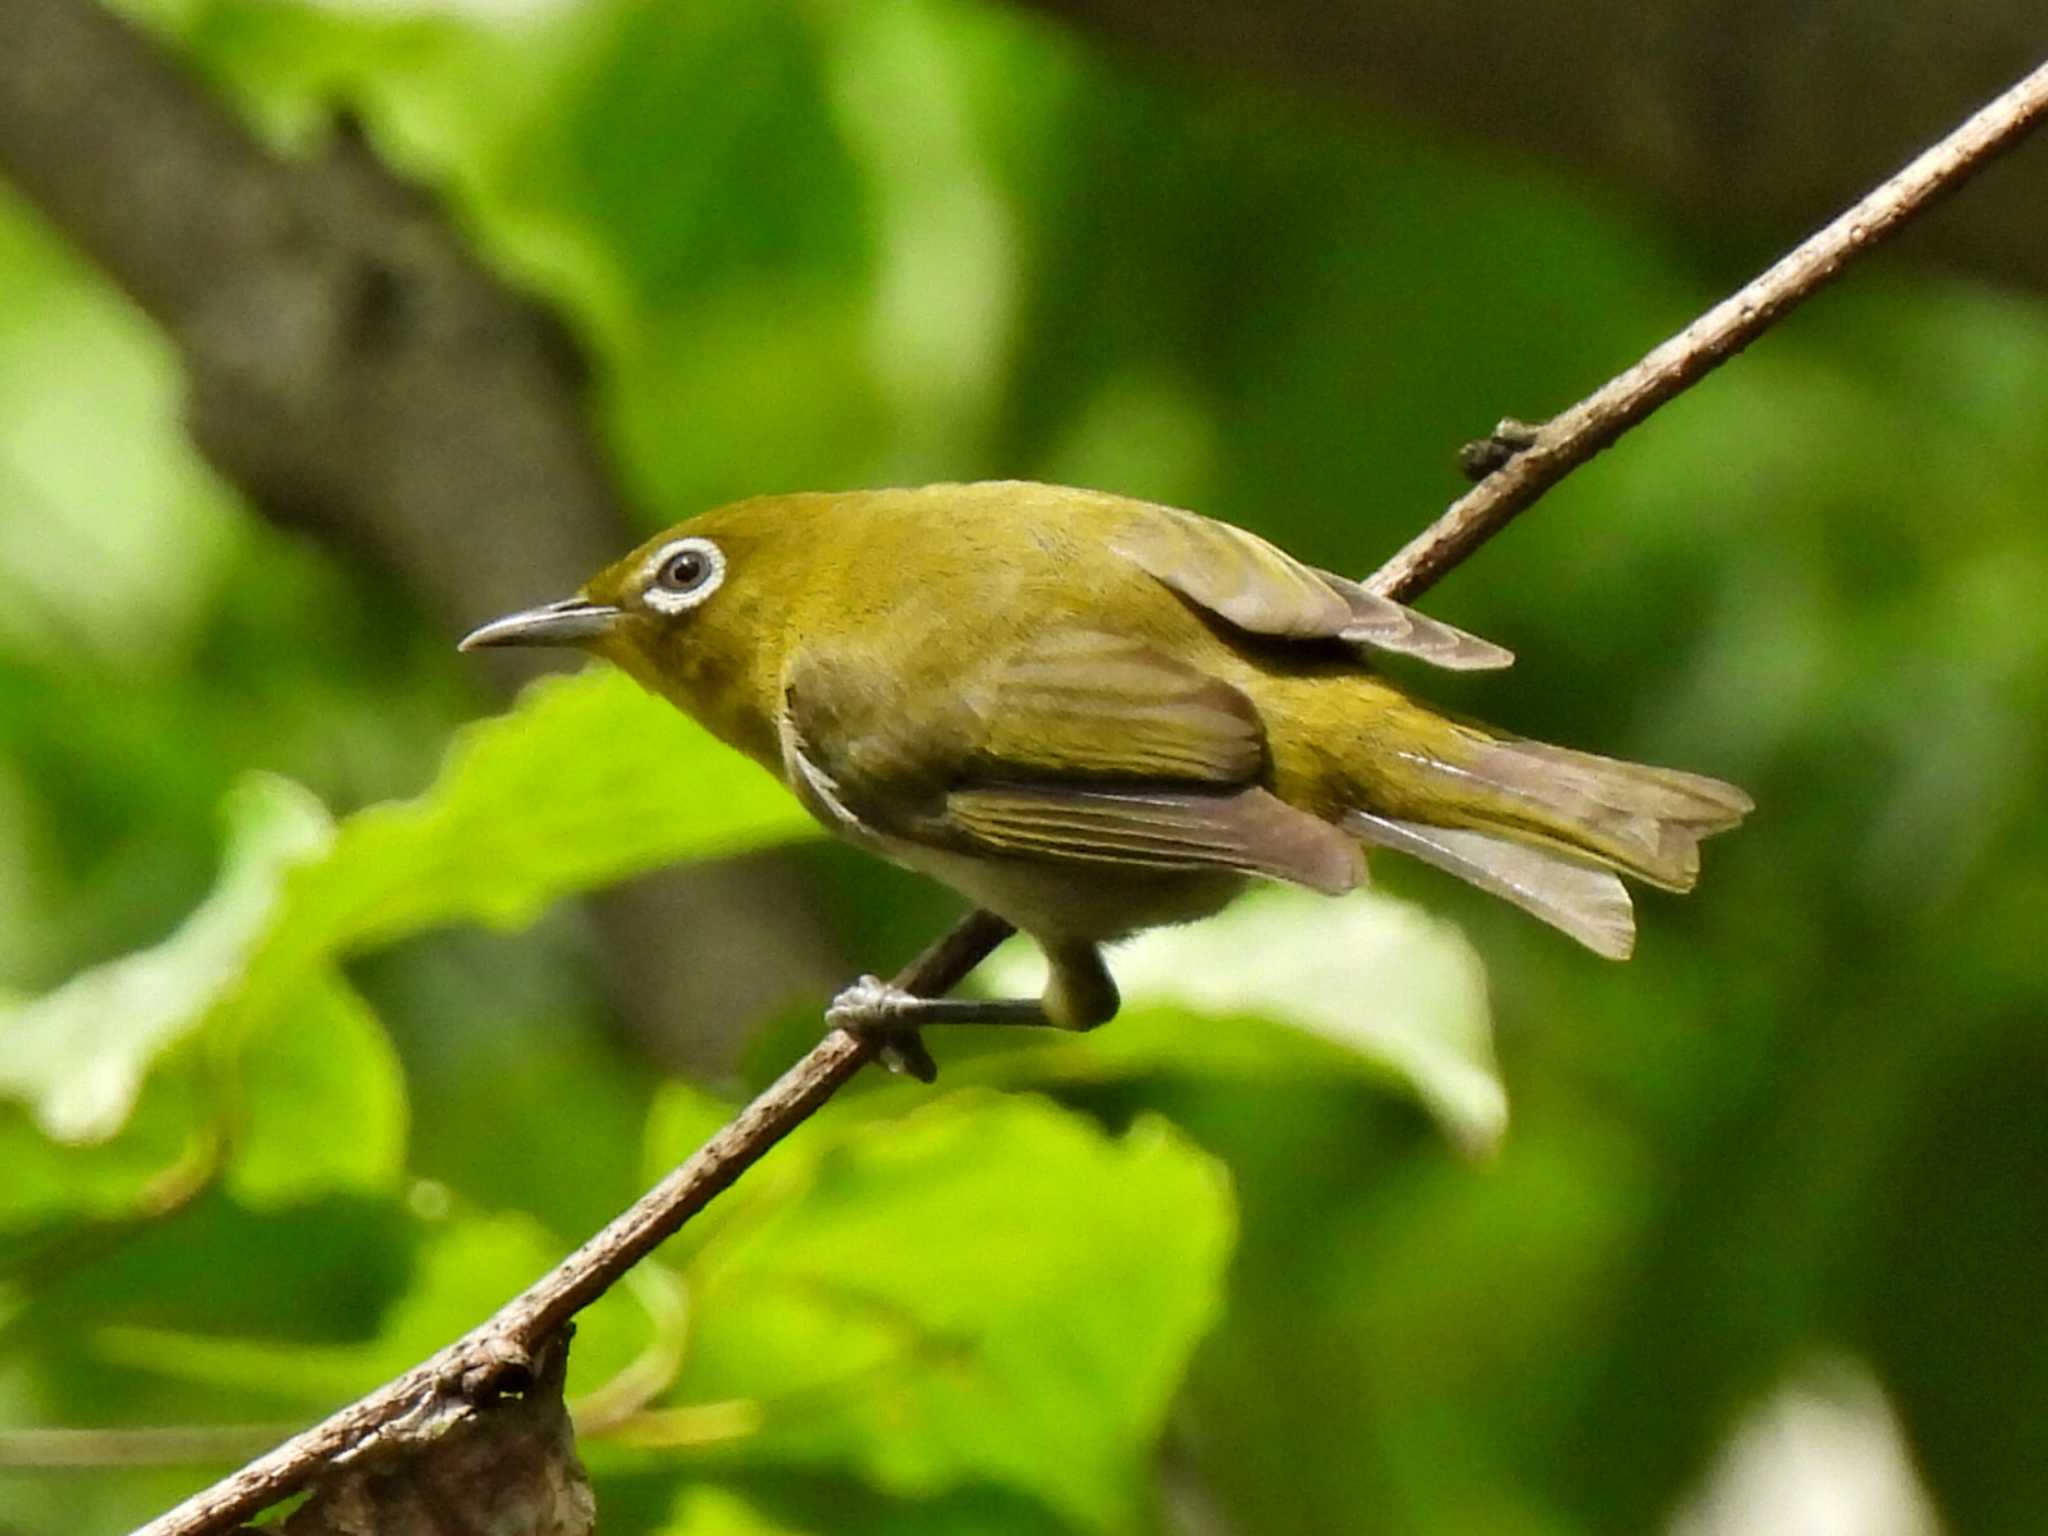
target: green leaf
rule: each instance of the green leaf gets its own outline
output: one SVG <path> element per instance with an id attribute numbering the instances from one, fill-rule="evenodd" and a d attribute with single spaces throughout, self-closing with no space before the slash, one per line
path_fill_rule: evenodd
<path id="1" fill-rule="evenodd" d="M 179 1199 L 216 1169 L 219 1153 L 217 1127 L 209 1122 L 200 1087 L 190 1072 L 164 1072 L 136 1114 L 110 1140 L 82 1146 L 54 1142 L 35 1124 L 25 1107 L 0 1103 L 0 1234 L 12 1234 L 50 1222 L 80 1218 L 108 1220 L 147 1217 Z M 0 1247 L 0 1267 L 4 1267 L 6 1250 Z"/>
<path id="2" fill-rule="evenodd" d="M 227 1176 L 229 1189 L 245 1206 L 261 1209 L 308 1199 L 331 1190 L 374 1191 L 394 1187 L 405 1164 L 408 1109 L 403 1069 L 390 1039 L 370 1009 L 339 975 L 330 971 L 312 978 L 241 1053 L 239 1085 L 240 1110 Z"/>
<path id="3" fill-rule="evenodd" d="M 713 1487 L 695 1487 L 685 1491 L 677 1503 L 674 1514 L 660 1529 L 659 1536 L 813 1536 L 811 1531 L 771 1519 L 752 1504 L 731 1491 Z"/>
<path id="4" fill-rule="evenodd" d="M 8 187 L 0 187 L 0 491 L 0 656 L 35 660 L 54 674 L 114 663 L 151 688 L 176 685 L 174 666 L 231 559 L 246 517 L 220 488 L 186 433 L 180 403 L 187 389 L 175 353 L 141 310 L 127 302 Z M 183 742 L 160 742 L 159 756 L 175 757 Z"/>
<path id="5" fill-rule="evenodd" d="M 680 1078 L 661 1082 L 648 1109 L 642 1141 L 643 1160 L 641 1182 L 650 1185 L 664 1177 L 733 1119 L 739 1106 Z"/>
<path id="6" fill-rule="evenodd" d="M 325 811 L 308 792 L 282 779 L 260 775 L 245 781 L 228 800 L 229 839 L 222 876 L 208 899 L 164 943 L 91 969 L 42 998 L 0 1012 L 0 1094 L 28 1102 L 44 1132 L 63 1142 L 93 1142 L 111 1137 L 129 1116 L 146 1073 L 162 1053 L 189 1035 L 239 983 L 247 963 L 277 919 L 285 873 L 329 847 L 333 830 Z"/>
<path id="7" fill-rule="evenodd" d="M 845 1476 L 793 1477 L 786 1472 L 771 1472 L 737 1481 L 734 1486 L 694 1482 L 682 1492 L 655 1536 L 1072 1536 L 1078 1527 L 1057 1517 L 1041 1503 L 991 1484 L 979 1484 L 937 1497 L 909 1499 L 887 1495 Z"/>
<path id="8" fill-rule="evenodd" d="M 1507 1097 L 1494 1059 L 1484 965 L 1456 927 L 1410 904 L 1370 890 L 1335 900 L 1288 888 L 1257 891 L 1201 925 L 1153 931 L 1114 951 L 1112 967 L 1125 1001 L 1116 1020 L 1082 1038 L 1041 1038 L 968 1066 L 967 1074 L 1000 1081 L 1085 1079 L 1134 1072 L 1195 1071 L 1237 1077 L 1367 1068 L 1412 1092 L 1463 1150 L 1482 1154 L 1496 1147 L 1507 1123 Z M 1036 996 L 1043 984 L 1043 958 L 1029 944 L 1012 944 L 983 967 L 983 984 L 992 994 Z"/>
<path id="9" fill-rule="evenodd" d="M 673 861 L 721 856 L 818 830 L 776 780 L 607 666 L 573 676 L 544 678 L 527 689 L 510 712 L 471 724 L 458 734 L 434 786 L 418 799 L 369 808 L 345 821 L 330 857 L 294 881 L 287 920 L 261 965 L 290 969 L 307 949 L 334 950 L 389 940 L 441 924 L 469 919 L 507 928 L 524 925 L 550 900 Z"/>
<path id="10" fill-rule="evenodd" d="M 621 675 L 603 668 L 535 684 L 507 714 L 477 722 L 458 734 L 434 786 L 414 800 L 369 807 L 334 829 L 316 800 L 286 780 L 253 776 L 230 799 L 231 840 L 223 877 L 208 901 L 163 945 L 91 970 L 42 999 L 0 1012 L 0 1093 L 28 1100 L 47 1133 L 67 1142 L 105 1139 L 122 1125 L 152 1064 L 167 1047 L 206 1028 L 232 1049 L 277 1029 L 354 1031 L 354 1043 L 330 1042 L 366 1064 L 374 1052 L 362 1039 L 366 1015 L 317 994 L 331 983 L 330 964 L 347 952 L 450 922 L 472 919 L 508 927 L 529 921 L 548 900 L 677 859 L 720 855 L 817 830 L 777 782 Z M 328 1089 L 342 1096 L 383 1093 L 386 1141 L 391 1117 L 389 1090 L 334 1080 Z M 252 1175 L 258 1186 L 291 1183 L 274 1162 Z M 354 1171 L 359 1175 L 384 1152 L 359 1147 Z M 318 1051 L 317 1036 L 277 1048 Z"/>
<path id="11" fill-rule="evenodd" d="M 978 1482 L 1010 1486 L 1092 1529 L 1125 1529 L 1134 1517 L 1168 1405 L 1195 1344 L 1217 1317 L 1235 1221 L 1222 1168 L 1163 1122 L 1147 1117 L 1120 1139 L 1041 1099 L 957 1093 L 898 1120 L 854 1125 L 835 1137 L 786 1147 L 752 1202 L 731 1213 L 686 1274 L 697 1320 L 679 1393 L 687 1402 L 751 1401 L 760 1427 L 722 1453 L 738 1460 L 850 1468 L 890 1493 L 919 1497 Z M 660 1441 L 658 1414 L 642 1427 L 643 1438 Z"/>

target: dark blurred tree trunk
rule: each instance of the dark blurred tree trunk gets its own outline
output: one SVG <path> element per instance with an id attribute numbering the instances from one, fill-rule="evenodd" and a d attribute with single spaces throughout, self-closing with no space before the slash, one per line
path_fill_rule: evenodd
<path id="1" fill-rule="evenodd" d="M 189 430 L 206 457 L 268 517 L 303 528 L 389 570 L 454 636 L 488 616 L 571 590 L 632 540 L 617 492 L 589 432 L 579 351 L 551 313 L 501 283 L 467 247 L 430 196 L 392 175 L 345 119 L 322 156 L 292 161 L 271 154 L 128 23 L 87 0 L 0 0 L 0 168 L 164 329 L 182 354 L 189 383 Z M 814 906 L 787 861 L 767 860 L 640 881 L 600 898 L 619 1003 L 637 1032 L 670 1060 L 700 1067 L 725 1065 L 737 1028 L 797 992 L 825 989 L 838 970 Z M 517 656 L 485 662 L 501 687 L 518 682 L 536 663 Z"/>

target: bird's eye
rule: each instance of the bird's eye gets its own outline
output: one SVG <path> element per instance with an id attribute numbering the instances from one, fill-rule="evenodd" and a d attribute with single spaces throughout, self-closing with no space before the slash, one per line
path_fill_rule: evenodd
<path id="1" fill-rule="evenodd" d="M 720 584 L 725 572 L 725 556 L 716 543 L 706 538 L 694 536 L 675 541 L 655 553 L 647 562 L 642 597 L 645 604 L 658 613 L 675 616 L 707 599 Z"/>
<path id="2" fill-rule="evenodd" d="M 674 591 L 688 592 L 700 585 L 711 573 L 711 562 L 704 552 L 695 548 L 686 548 L 672 555 L 662 568 L 659 579 L 662 585 Z"/>

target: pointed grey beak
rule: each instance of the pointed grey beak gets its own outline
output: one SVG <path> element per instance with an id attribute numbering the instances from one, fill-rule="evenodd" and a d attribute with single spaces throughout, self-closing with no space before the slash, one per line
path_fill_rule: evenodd
<path id="1" fill-rule="evenodd" d="M 620 609 L 579 598 L 571 598 L 503 616 L 478 627 L 459 642 L 458 649 L 465 652 L 488 647 L 577 645 L 609 632 L 624 615 Z"/>

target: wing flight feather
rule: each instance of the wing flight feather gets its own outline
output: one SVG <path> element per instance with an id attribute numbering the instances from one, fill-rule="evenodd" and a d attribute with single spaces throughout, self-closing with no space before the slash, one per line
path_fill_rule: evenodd
<path id="1" fill-rule="evenodd" d="M 947 818 L 989 852 L 1172 870 L 1223 869 L 1288 881 L 1330 894 L 1352 890 L 1364 877 L 1363 857 L 1355 841 L 1343 831 L 1255 787 L 1227 793 L 1045 786 L 988 785 L 957 790 L 947 798 Z"/>
<path id="2" fill-rule="evenodd" d="M 1493 669 L 1512 664 L 1511 652 L 1338 576 L 1303 564 L 1262 538 L 1228 524 L 1177 509 L 1149 505 L 1110 540 L 1113 550 L 1183 597 L 1248 633 L 1295 639 L 1331 639 L 1416 658 L 1452 670 Z"/>

